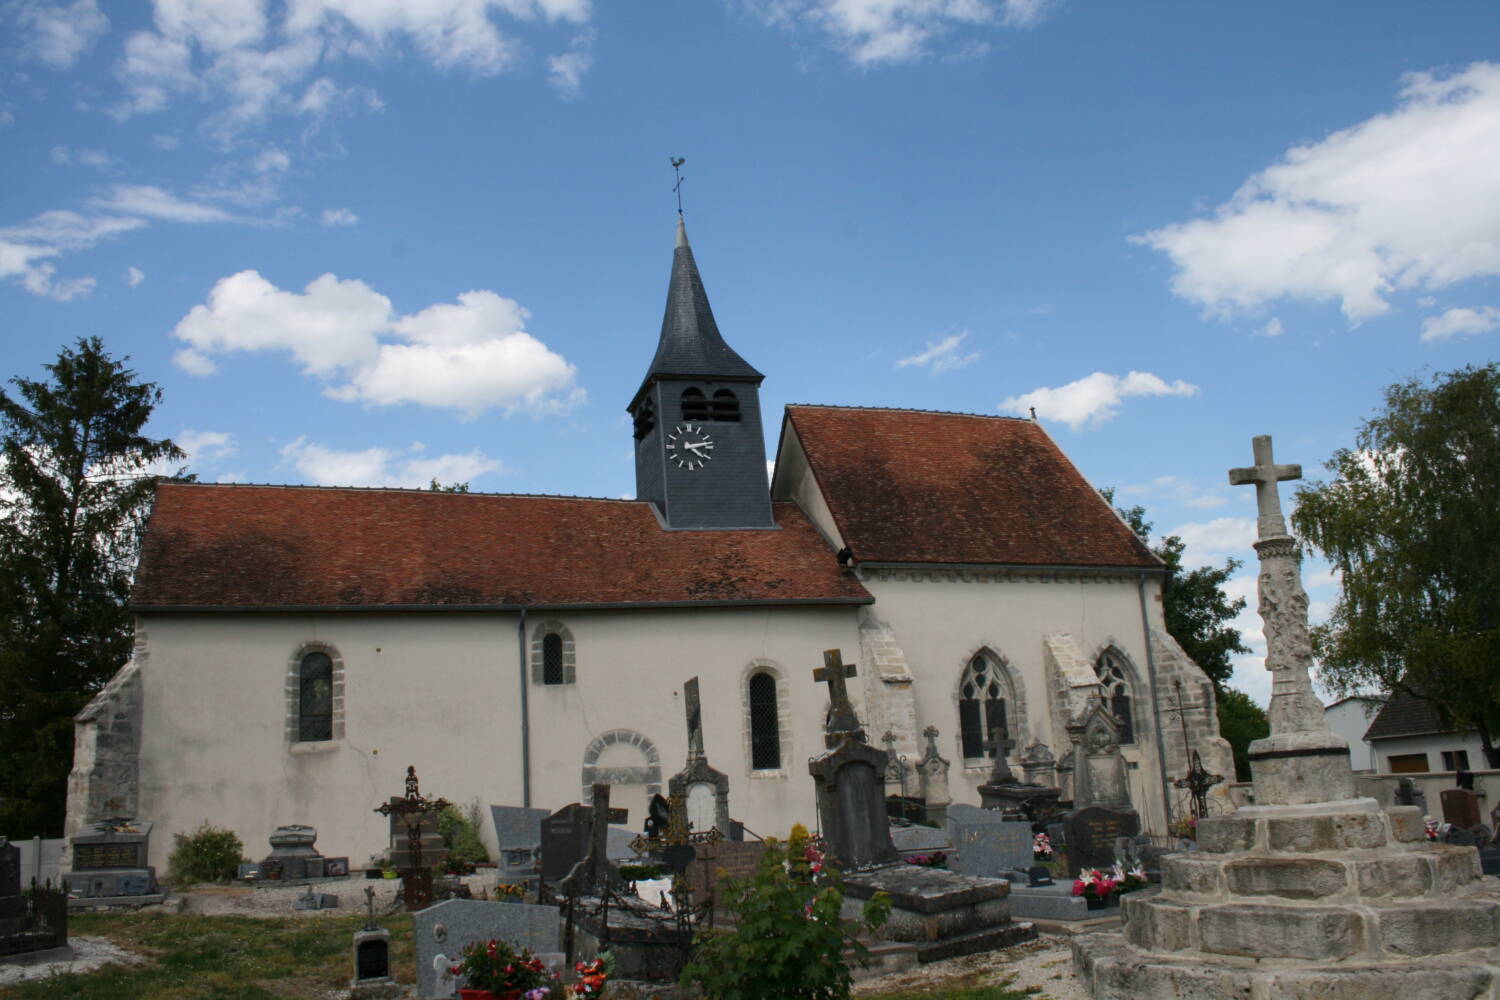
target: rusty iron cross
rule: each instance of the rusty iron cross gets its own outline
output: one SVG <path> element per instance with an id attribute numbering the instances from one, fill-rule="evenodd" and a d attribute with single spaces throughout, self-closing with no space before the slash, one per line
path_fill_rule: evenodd
<path id="1" fill-rule="evenodd" d="M 424 814 L 441 812 L 452 804 L 442 797 L 431 801 L 420 794 L 418 779 L 413 766 L 408 766 L 405 782 L 406 793 L 403 798 L 393 798 L 373 811 L 386 816 L 397 815 L 406 827 L 408 834 L 408 850 L 409 866 L 414 869 L 423 867 L 421 836 L 421 819 Z"/>

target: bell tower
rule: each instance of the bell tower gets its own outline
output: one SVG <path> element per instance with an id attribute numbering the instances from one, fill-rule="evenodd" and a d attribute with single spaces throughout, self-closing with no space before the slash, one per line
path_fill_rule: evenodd
<path id="1" fill-rule="evenodd" d="M 634 425 L 637 498 L 652 501 L 671 529 L 773 528 L 758 389 L 764 377 L 726 344 L 717 327 L 679 214 L 668 298 L 658 346 L 646 376 L 628 408 Z"/>

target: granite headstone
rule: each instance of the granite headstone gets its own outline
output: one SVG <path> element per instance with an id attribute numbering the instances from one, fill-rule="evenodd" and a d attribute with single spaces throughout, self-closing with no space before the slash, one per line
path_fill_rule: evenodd
<path id="1" fill-rule="evenodd" d="M 491 805 L 491 811 L 499 849 L 499 872 L 502 877 L 516 878 L 532 875 L 542 841 L 541 824 L 550 814 L 547 810 L 535 808 Z"/>
<path id="2" fill-rule="evenodd" d="M 957 855 L 949 860 L 949 869 L 961 874 L 991 877 L 1005 877 L 1018 870 L 1025 872 L 1033 863 L 1033 837 L 1030 822 L 1005 820 L 998 811 L 981 809 L 965 804 L 954 804 L 948 810 L 948 832 Z"/>
<path id="3" fill-rule="evenodd" d="M 591 822 L 589 808 L 579 803 L 572 803 L 543 818 L 540 825 L 540 843 L 542 855 L 542 878 L 548 881 L 555 881 L 566 877 L 576 864 L 587 855 Z"/>
<path id="4" fill-rule="evenodd" d="M 1443 820 L 1453 826 L 1468 830 L 1480 824 L 1480 813 L 1477 796 L 1472 790 L 1461 788 L 1444 789 L 1440 796 Z"/>
<path id="5" fill-rule="evenodd" d="M 1133 810 L 1120 810 L 1097 806 L 1077 810 L 1068 816 L 1064 823 L 1070 871 L 1074 874 L 1083 869 L 1108 867 L 1115 862 L 1116 840 L 1122 837 L 1134 837 L 1140 833 L 1140 816 Z"/>
<path id="6" fill-rule="evenodd" d="M 444 900 L 413 914 L 413 931 L 418 981 L 418 996 L 423 998 L 448 997 L 457 991 L 453 978 L 446 978 L 446 989 L 434 966 L 434 958 L 440 954 L 447 957 L 449 966 L 458 963 L 465 945 L 474 941 L 503 940 L 517 948 L 528 947 L 539 954 L 561 953 L 560 910 L 552 906 L 453 899 Z"/>

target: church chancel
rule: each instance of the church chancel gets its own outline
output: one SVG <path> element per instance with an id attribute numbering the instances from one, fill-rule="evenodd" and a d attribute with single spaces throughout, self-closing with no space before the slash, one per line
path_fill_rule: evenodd
<path id="1" fill-rule="evenodd" d="M 818 812 L 802 762 L 824 751 L 829 707 L 855 715 L 845 726 L 885 735 L 907 790 L 934 789 L 933 761 L 952 762 L 941 797 L 975 805 L 996 767 L 984 747 L 998 740 L 1011 768 L 1066 756 L 1069 726 L 1100 701 L 1118 718 L 1130 800 L 1147 830 L 1165 831 L 1187 800 L 1172 782 L 1190 769 L 1182 738 L 1164 739 L 1166 710 L 1211 771 L 1232 774 L 1228 747 L 1218 736 L 1211 683 L 1165 632 L 1160 601 L 1164 569 L 1033 420 L 879 407 L 789 406 L 780 416 L 770 483 L 758 371 L 721 334 L 681 218 L 656 350 L 641 338 L 645 375 L 627 405 L 636 475 L 636 500 L 319 487 L 162 483 L 145 536 L 134 595 L 135 655 L 81 716 L 69 806 L 70 830 L 111 815 L 133 815 L 156 824 L 150 863 L 162 866 L 174 835 L 208 820 L 255 844 L 278 824 L 311 824 L 330 848 L 359 862 L 387 847 L 387 824 L 368 810 L 369 789 L 393 786 L 411 763 L 452 801 L 556 809 L 610 784 L 617 804 L 642 817 L 656 794 L 681 794 L 693 830 L 728 829 L 727 801 L 750 830 L 779 835 Z M 809 690 L 805 671 L 828 649 L 844 650 L 839 678 Z M 943 441 L 943 462 L 931 461 L 930 441 Z"/>

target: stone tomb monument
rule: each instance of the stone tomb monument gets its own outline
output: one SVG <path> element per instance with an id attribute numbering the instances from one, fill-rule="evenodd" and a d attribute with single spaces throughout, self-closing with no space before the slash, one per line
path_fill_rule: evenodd
<path id="1" fill-rule="evenodd" d="M 1082 716 L 1066 728 L 1075 748 L 1076 769 L 1074 809 L 1063 820 L 1063 840 L 1066 845 L 1069 875 L 1074 876 L 1083 869 L 1108 867 L 1116 861 L 1115 843 L 1119 837 L 1133 837 L 1141 832 L 1139 816 L 1129 803 L 1125 765 L 1118 743 L 1119 722 L 1097 697 L 1089 702 Z"/>
<path id="2" fill-rule="evenodd" d="M 930 725 L 922 732 L 927 741 L 923 755 L 917 765 L 918 786 L 919 794 L 923 801 L 927 819 L 941 827 L 945 824 L 948 809 L 952 802 L 948 779 L 950 762 L 942 757 L 936 745 L 940 730 Z"/>
<path id="3" fill-rule="evenodd" d="M 412 916 L 419 997 L 425 1000 L 455 996 L 459 983 L 447 970 L 460 962 L 464 946 L 475 941 L 504 940 L 517 947 L 530 947 L 550 965 L 560 969 L 563 963 L 560 912 L 555 906 L 451 899 L 440 901 Z"/>
<path id="4" fill-rule="evenodd" d="M 1426 842 L 1420 812 L 1410 805 L 1384 809 L 1372 798 L 1356 798 L 1346 743 L 1330 730 L 1310 682 L 1311 652 L 1297 546 L 1285 529 L 1275 484 L 1300 477 L 1300 467 L 1274 464 L 1269 436 L 1254 439 L 1255 467 L 1230 471 L 1231 483 L 1255 483 L 1259 506 L 1260 608 L 1267 640 L 1267 668 L 1272 672 L 1271 735 L 1249 746 L 1256 805 L 1198 822 L 1199 851 L 1165 856 L 1161 894 L 1129 894 L 1121 902 L 1122 933 L 1097 933 L 1073 938 L 1074 967 L 1096 1000 L 1179 997 L 1316 998 L 1320 1000 L 1367 1000 L 1372 997 L 1417 996 L 1427 999 L 1493 997 L 1500 986 L 1500 887 L 1479 877 L 1474 849 Z"/>
<path id="5" fill-rule="evenodd" d="M 853 917 L 876 892 L 886 892 L 892 900 L 891 917 L 879 933 L 885 938 L 914 944 L 919 961 L 926 962 L 1007 946 L 1036 936 L 1032 925 L 1011 922 L 1007 896 L 1011 887 L 1006 881 L 905 864 L 892 843 L 882 792 L 887 754 L 870 746 L 847 694 L 846 679 L 856 675 L 855 666 L 843 664 L 840 649 L 824 652 L 824 667 L 813 671 L 814 680 L 829 683 L 831 706 L 825 733 L 826 751 L 808 763 L 814 779 L 822 828 L 831 854 L 845 869 L 845 914 Z"/>
<path id="6" fill-rule="evenodd" d="M 688 735 L 688 755 L 685 768 L 669 779 L 669 795 L 682 797 L 685 804 L 688 830 L 700 833 L 716 830 L 723 836 L 728 836 L 730 831 L 729 798 L 729 780 L 727 775 L 709 765 L 705 754 L 698 678 L 694 676 L 684 686 L 684 698 Z"/>
<path id="7" fill-rule="evenodd" d="M 491 812 L 499 849 L 498 874 L 502 880 L 521 880 L 535 877 L 538 872 L 537 864 L 540 857 L 542 838 L 542 823 L 550 815 L 546 809 L 491 805 Z"/>
<path id="8" fill-rule="evenodd" d="M 138 905 L 161 902 L 165 897 L 156 881 L 154 868 L 146 864 L 151 823 L 137 822 L 128 818 L 111 818 L 86 826 L 70 839 L 73 869 L 62 876 L 72 905 L 83 906 L 111 900 Z"/>

